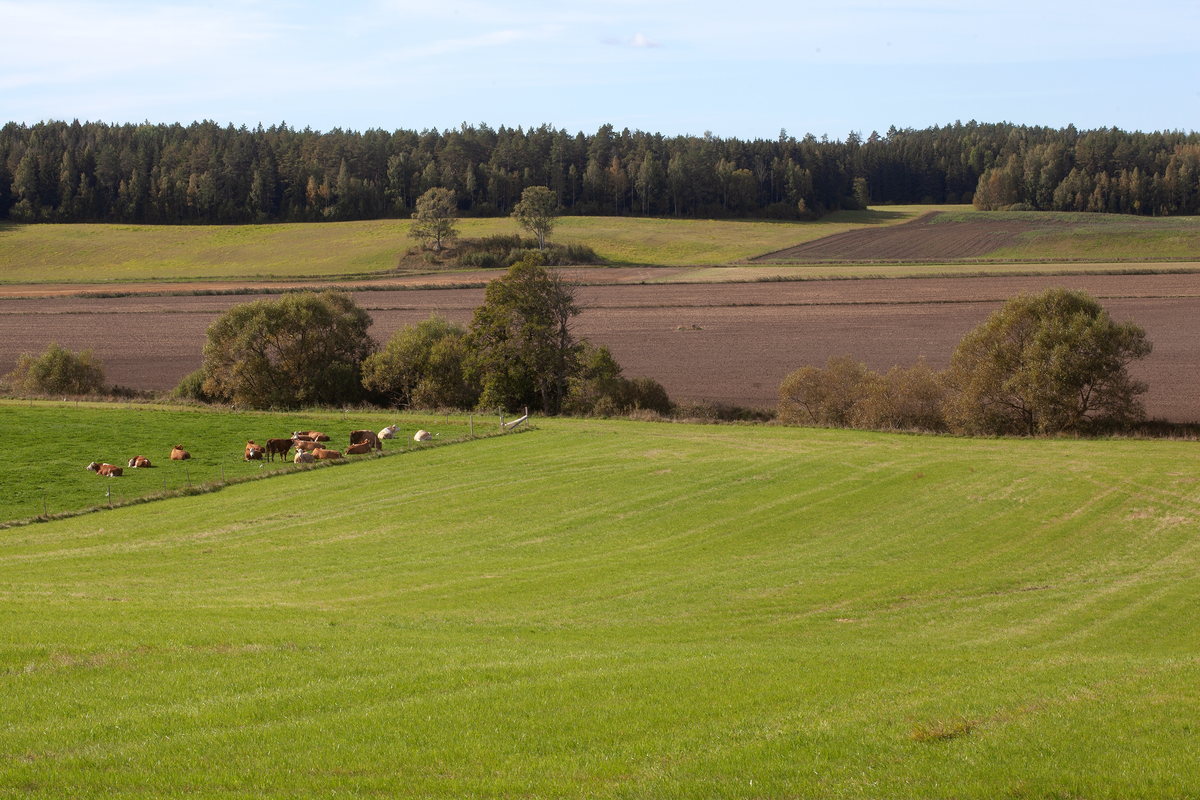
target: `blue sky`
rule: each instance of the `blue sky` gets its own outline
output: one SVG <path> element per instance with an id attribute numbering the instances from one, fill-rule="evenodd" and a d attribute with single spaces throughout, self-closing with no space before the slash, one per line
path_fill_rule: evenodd
<path id="1" fill-rule="evenodd" d="M 511 2 L 382 0 L 344 4 L 247 0 L 243 2 L 129 2 L 0 0 L 0 121 L 35 122 L 46 119 L 172 122 L 205 119 L 251 125 L 286 122 L 298 128 L 442 128 L 468 123 L 541 125 L 593 132 L 602 124 L 661 132 L 775 138 L 781 129 L 841 139 L 849 132 L 927 126 L 971 119 L 1057 126 L 1200 130 L 1200 2 L 1121 3 L 1012 0 L 987 4 L 934 0 L 894 2 L 711 2 L 696 0 Z"/>

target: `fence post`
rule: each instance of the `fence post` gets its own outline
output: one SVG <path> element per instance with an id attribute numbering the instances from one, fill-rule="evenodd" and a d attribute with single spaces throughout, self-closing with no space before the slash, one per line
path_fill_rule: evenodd
<path id="1" fill-rule="evenodd" d="M 498 408 L 500 423 L 500 431 L 503 432 L 504 430 L 504 426 L 503 413 L 502 408 Z"/>
<path id="2" fill-rule="evenodd" d="M 190 481 L 190 471 L 189 469 L 185 467 L 185 473 L 187 480 L 189 491 L 192 487 Z"/>
<path id="3" fill-rule="evenodd" d="M 473 412 L 470 416 L 470 436 L 473 437 Z"/>

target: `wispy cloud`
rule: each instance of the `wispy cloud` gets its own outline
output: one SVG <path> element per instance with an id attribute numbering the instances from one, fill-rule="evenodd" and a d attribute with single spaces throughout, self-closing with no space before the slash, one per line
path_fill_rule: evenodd
<path id="1" fill-rule="evenodd" d="M 603 40 L 604 44 L 612 46 L 620 46 L 636 48 L 658 48 L 663 46 L 660 42 L 651 39 L 639 32 L 634 34 L 632 38 L 626 40 L 615 37 L 609 37 Z"/>

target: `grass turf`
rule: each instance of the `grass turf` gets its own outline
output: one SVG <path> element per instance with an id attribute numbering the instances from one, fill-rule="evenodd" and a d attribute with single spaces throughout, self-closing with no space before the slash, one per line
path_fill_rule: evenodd
<path id="1" fill-rule="evenodd" d="M 0 283 L 24 283 L 222 279 L 236 278 L 257 279 L 301 277 L 328 278 L 363 276 L 393 270 L 414 242 L 407 235 L 409 220 L 376 220 L 359 222 L 228 226 L 32 225 L 0 223 Z M 925 207 L 900 207 L 864 212 L 838 212 L 816 222 L 802 223 L 590 217 L 563 217 L 551 239 L 559 243 L 586 243 L 612 265 L 645 264 L 666 266 L 716 264 L 749 257 L 858 227 L 901 222 L 917 216 Z M 521 232 L 510 218 L 460 220 L 461 236 L 477 237 Z"/>
<path id="2" fill-rule="evenodd" d="M 1197 574 L 1200 459 L 1194 444 L 1162 441 L 970 440 L 840 431 L 545 420 L 533 431 L 226 488 L 221 491 L 0 532 L 0 794 L 46 796 L 405 794 L 414 796 L 929 797 L 1187 797 L 1199 793 Z"/>

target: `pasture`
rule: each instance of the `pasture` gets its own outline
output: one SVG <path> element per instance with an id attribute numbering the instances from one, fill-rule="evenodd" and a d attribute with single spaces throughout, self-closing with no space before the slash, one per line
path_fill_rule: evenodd
<path id="1" fill-rule="evenodd" d="M 357 222 L 222 226 L 40 225 L 0 224 L 0 283 L 77 283 L 238 279 L 265 280 L 304 278 L 335 280 L 359 279 L 392 272 L 415 242 L 408 237 L 409 220 L 375 220 Z M 834 213 L 816 222 L 786 222 L 585 217 L 562 217 L 551 239 L 562 244 L 584 242 L 611 265 L 681 266 L 718 264 L 754 256 L 801 242 L 860 227 L 894 224 L 917 216 L 925 207 L 897 207 L 885 210 Z M 461 236 L 476 238 L 521 232 L 514 219 L 502 218 L 460 219 Z"/>
<path id="2" fill-rule="evenodd" d="M 0 522 L 120 503 L 142 497 L 253 477 L 274 471 L 297 469 L 290 460 L 244 461 L 244 447 L 249 439 L 261 445 L 269 438 L 286 438 L 295 430 L 320 430 L 331 436 L 331 448 L 344 451 L 351 430 L 367 428 L 378 431 L 393 421 L 390 413 L 352 411 L 345 415 L 327 410 L 300 413 L 226 412 L 195 406 L 133 404 L 128 406 L 52 401 L 20 402 L 0 399 L 0 421 L 6 431 L 23 432 L 10 438 L 7 458 L 0 460 Z M 414 445 L 411 435 L 420 427 L 441 432 L 444 440 L 467 433 L 465 418 L 449 424 L 439 417 L 400 414 L 397 440 L 384 442 L 385 454 Z M 125 468 L 120 478 L 102 478 L 84 469 L 92 461 L 109 463 Z M 154 466 L 148 469 L 129 469 L 126 462 L 137 454 L 147 457 Z M 187 461 L 169 461 L 169 452 L 178 443 L 193 456 Z M 498 427 L 491 418 L 487 431 Z M 476 433 L 485 433 L 485 425 L 479 425 Z"/>
<path id="3" fill-rule="evenodd" d="M 976 440 L 801 429 L 547 420 L 535 430 L 228 487 L 222 490 L 0 532 L 0 793 L 15 796 L 105 797 L 361 794 L 461 797 L 1186 797 L 1200 794 L 1199 690 L 1200 455 L 1193 442 Z"/>

